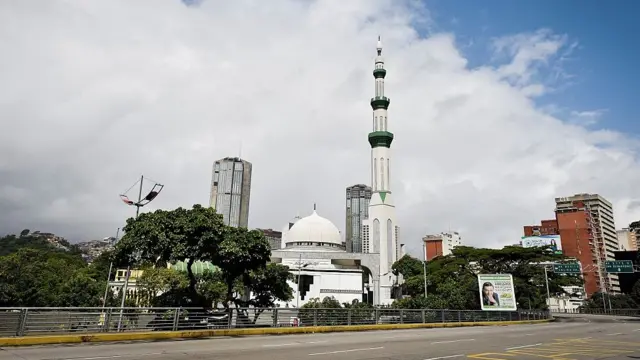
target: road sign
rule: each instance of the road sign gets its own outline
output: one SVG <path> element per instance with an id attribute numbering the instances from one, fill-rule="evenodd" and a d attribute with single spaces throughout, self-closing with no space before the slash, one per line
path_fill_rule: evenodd
<path id="1" fill-rule="evenodd" d="M 576 262 L 572 262 L 572 263 L 553 264 L 553 270 L 555 273 L 574 274 L 580 274 L 581 272 L 580 263 Z"/>
<path id="2" fill-rule="evenodd" d="M 605 264 L 606 271 L 609 273 L 634 273 L 633 262 L 630 260 L 618 260 L 614 261 L 606 261 Z"/>

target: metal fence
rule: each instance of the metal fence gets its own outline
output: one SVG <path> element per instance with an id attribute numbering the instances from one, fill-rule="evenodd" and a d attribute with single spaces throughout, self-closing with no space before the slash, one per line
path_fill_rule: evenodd
<path id="1" fill-rule="evenodd" d="M 314 309 L 274 308 L 263 309 L 253 308 L 235 308 L 227 310 L 205 310 L 198 308 L 0 308 L 0 336 L 23 336 L 74 333 L 195 330 L 264 327 L 321 326 L 379 324 L 441 323 L 534 320 L 551 318 L 549 311 L 473 311 L 416 309 L 330 309 L 318 308 Z"/>
<path id="2" fill-rule="evenodd" d="M 640 309 L 580 309 L 568 309 L 570 310 L 556 311 L 552 311 L 552 313 L 582 314 L 597 315 L 623 316 L 640 317 Z"/>

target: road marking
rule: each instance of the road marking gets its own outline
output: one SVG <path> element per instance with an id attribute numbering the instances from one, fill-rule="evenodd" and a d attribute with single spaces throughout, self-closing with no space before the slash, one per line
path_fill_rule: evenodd
<path id="1" fill-rule="evenodd" d="M 134 357 L 151 356 L 162 355 L 165 353 L 145 353 L 143 354 L 130 354 L 118 355 L 104 356 L 88 357 L 76 358 L 72 358 L 62 359 L 65 360 L 92 360 L 109 359 L 113 359 L 125 357 Z"/>
<path id="2" fill-rule="evenodd" d="M 612 336 L 621 335 L 624 333 L 610 333 L 612 334 L 607 334 L 607 336 Z"/>
<path id="3" fill-rule="evenodd" d="M 453 343 L 460 342 L 471 341 L 475 341 L 475 339 L 459 339 L 459 340 L 442 341 L 434 342 L 430 343 L 433 344 L 438 344 Z"/>
<path id="4" fill-rule="evenodd" d="M 327 352 L 317 353 L 308 354 L 308 356 L 326 355 L 331 354 L 345 353 L 363 351 L 367 351 L 383 349 L 385 347 L 375 347 L 373 348 L 365 348 L 355 349 L 343 350 Z"/>
<path id="5" fill-rule="evenodd" d="M 637 332 L 640 331 L 640 329 L 637 329 L 633 330 L 633 332 Z"/>
<path id="6" fill-rule="evenodd" d="M 275 344 L 271 344 L 261 345 L 264 347 L 279 347 L 290 346 L 299 345 L 314 344 L 325 343 L 329 341 L 313 341 L 311 342 L 299 342 L 293 343 Z"/>
<path id="7" fill-rule="evenodd" d="M 511 350 L 525 348 L 533 347 L 542 345 L 542 343 L 539 343 L 535 344 L 527 345 L 517 346 L 504 349 L 506 350 Z"/>
<path id="8" fill-rule="evenodd" d="M 457 354 L 459 355 L 454 355 L 438 357 L 430 358 L 424 360 L 434 360 L 447 359 L 459 357 L 465 356 L 461 354 Z"/>

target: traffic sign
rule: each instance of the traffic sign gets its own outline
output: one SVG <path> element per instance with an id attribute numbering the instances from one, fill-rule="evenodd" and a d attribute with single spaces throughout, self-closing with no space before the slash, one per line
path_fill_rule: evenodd
<path id="1" fill-rule="evenodd" d="M 580 274 L 581 272 L 580 263 L 578 262 L 574 262 L 570 263 L 567 263 L 553 264 L 553 270 L 555 273 L 574 274 Z"/>
<path id="2" fill-rule="evenodd" d="M 606 271 L 609 273 L 634 273 L 633 262 L 630 260 L 618 260 L 614 261 L 606 261 L 605 264 Z"/>

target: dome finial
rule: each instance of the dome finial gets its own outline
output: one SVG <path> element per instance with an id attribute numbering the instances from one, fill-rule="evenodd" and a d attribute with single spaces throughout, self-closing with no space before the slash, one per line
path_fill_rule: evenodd
<path id="1" fill-rule="evenodd" d="M 317 210 L 315 201 L 314 204 L 313 208 L 314 212 Z"/>

